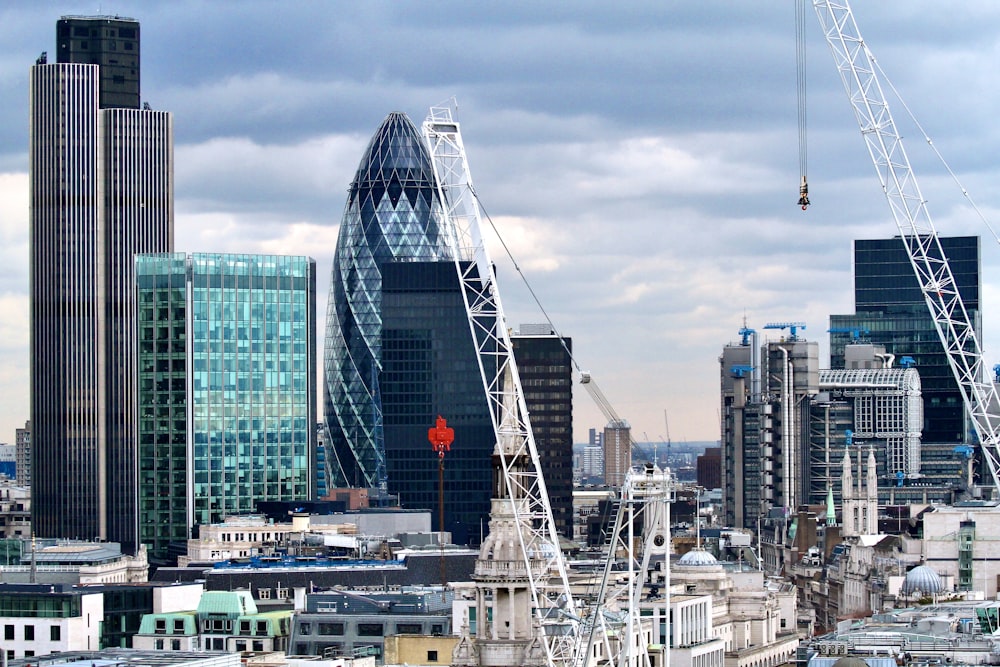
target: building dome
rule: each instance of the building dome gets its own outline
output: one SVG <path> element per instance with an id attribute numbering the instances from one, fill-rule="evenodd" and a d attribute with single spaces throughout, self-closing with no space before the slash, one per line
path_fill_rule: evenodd
<path id="1" fill-rule="evenodd" d="M 832 667 L 869 667 L 866 661 L 860 657 L 852 656 L 846 656 L 840 658 L 833 663 Z"/>
<path id="2" fill-rule="evenodd" d="M 944 587 L 940 577 L 933 569 L 926 565 L 922 565 L 912 569 L 907 573 L 901 588 L 901 592 L 907 595 L 911 595 L 916 592 L 927 594 L 936 594 L 942 592 Z"/>
<path id="3" fill-rule="evenodd" d="M 678 560 L 677 565 L 684 566 L 710 566 L 719 564 L 717 560 L 711 553 L 697 547 L 686 553 Z"/>

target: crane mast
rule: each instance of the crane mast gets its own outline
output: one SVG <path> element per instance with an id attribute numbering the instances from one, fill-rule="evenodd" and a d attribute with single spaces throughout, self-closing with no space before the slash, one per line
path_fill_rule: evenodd
<path id="1" fill-rule="evenodd" d="M 514 443 L 514 452 L 498 447 L 504 481 L 519 528 L 520 548 L 529 578 L 533 606 L 541 631 L 548 665 L 567 667 L 575 664 L 579 632 L 579 621 L 543 476 L 539 457 L 528 418 L 528 413 L 492 263 L 480 231 L 480 207 L 474 191 L 459 124 L 453 117 L 451 107 L 433 107 L 423 125 L 423 134 L 429 149 L 449 232 L 456 251 L 454 255 L 497 442 Z M 540 557 L 546 560 L 542 575 L 537 575 L 535 563 Z"/>
<path id="2" fill-rule="evenodd" d="M 860 34 L 848 1 L 814 0 L 813 4 L 852 105 L 860 128 L 906 250 L 982 447 L 995 489 L 1000 490 L 1000 399 L 985 366 L 979 339 L 964 304 L 919 188 L 880 82 L 875 59 Z"/>

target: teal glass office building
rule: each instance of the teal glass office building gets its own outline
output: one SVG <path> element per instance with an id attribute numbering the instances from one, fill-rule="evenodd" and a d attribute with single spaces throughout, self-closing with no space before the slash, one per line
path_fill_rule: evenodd
<path id="1" fill-rule="evenodd" d="M 136 260 L 139 500 L 140 540 L 149 547 L 151 562 L 166 559 L 171 542 L 178 546 L 191 536 L 196 526 L 220 522 L 227 516 L 253 512 L 258 501 L 312 500 L 316 490 L 316 428 L 315 261 L 306 257 L 233 254 L 168 254 L 137 255 Z"/>

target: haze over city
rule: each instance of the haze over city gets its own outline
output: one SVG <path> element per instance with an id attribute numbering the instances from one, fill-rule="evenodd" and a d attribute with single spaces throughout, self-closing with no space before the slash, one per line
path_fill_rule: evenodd
<path id="1" fill-rule="evenodd" d="M 463 3 L 225 3 L 164 2 L 38 3 L 14 1 L 0 9 L 6 35 L 0 60 L 0 440 L 9 440 L 28 417 L 28 272 L 27 71 L 41 51 L 54 52 L 53 22 L 62 14 L 118 14 L 142 21 L 142 100 L 174 114 L 176 145 L 176 250 L 308 254 L 318 262 L 318 305 L 325 308 L 331 261 L 347 188 L 369 136 L 389 111 L 401 110 L 419 125 L 430 106 L 456 98 L 472 172 L 481 200 L 558 330 L 574 339 L 574 352 L 640 440 L 664 437 L 663 410 L 668 411 L 673 441 L 718 439 L 718 354 L 744 322 L 757 329 L 772 321 L 805 321 L 805 338 L 820 341 L 825 355 L 828 314 L 852 312 L 851 241 L 896 233 L 816 18 L 807 16 L 811 209 L 799 211 L 793 4 L 676 3 L 470 6 Z M 1000 5 L 966 2 L 961 13 L 938 3 L 893 1 L 856 7 L 858 25 L 887 74 L 987 216 L 995 218 L 998 134 L 994 128 Z M 895 113 L 941 235 L 983 234 L 984 353 L 1000 362 L 1000 332 L 991 305 L 998 296 L 998 248 L 897 105 Z M 510 324 L 544 321 L 497 243 L 492 245 Z M 575 441 L 606 421 L 579 386 L 575 398 Z"/>

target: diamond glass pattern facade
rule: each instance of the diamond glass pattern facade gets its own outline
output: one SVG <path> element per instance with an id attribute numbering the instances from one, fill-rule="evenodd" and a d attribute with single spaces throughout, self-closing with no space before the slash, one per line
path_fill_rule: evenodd
<path id="1" fill-rule="evenodd" d="M 222 521 L 225 516 L 253 512 L 258 501 L 310 501 L 315 495 L 315 262 L 311 258 L 255 255 L 181 254 L 139 255 L 136 261 L 138 320 L 139 492 L 141 541 L 149 546 L 151 560 L 165 558 L 169 544 L 187 539 L 193 526 Z"/>
<path id="2" fill-rule="evenodd" d="M 366 149 L 350 189 L 341 225 L 334 259 L 327 311 L 324 370 L 324 410 L 331 448 L 331 486 L 377 487 L 385 478 L 385 465 L 380 386 L 382 329 L 381 314 L 382 267 L 387 263 L 405 261 L 447 261 L 452 259 L 429 154 L 421 136 L 405 114 L 395 112 L 386 117 Z"/>

